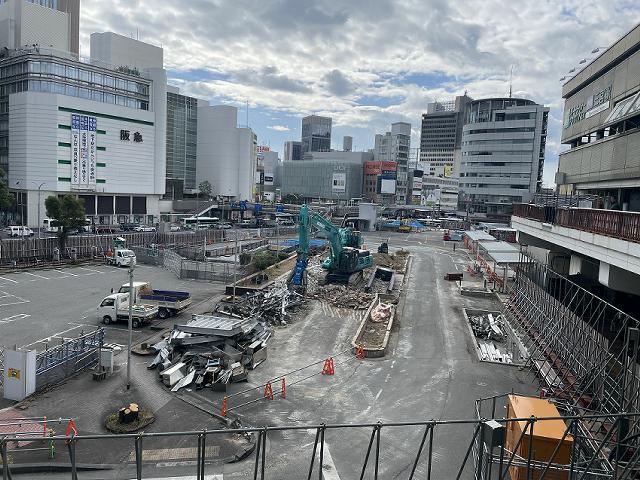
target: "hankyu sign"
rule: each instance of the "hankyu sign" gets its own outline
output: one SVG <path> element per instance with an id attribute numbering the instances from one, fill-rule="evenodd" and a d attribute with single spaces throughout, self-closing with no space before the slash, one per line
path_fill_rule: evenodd
<path id="1" fill-rule="evenodd" d="M 72 114 L 71 119 L 71 183 L 73 187 L 84 189 L 90 189 L 95 188 L 96 182 L 97 119 L 94 117 Z"/>
<path id="2" fill-rule="evenodd" d="M 121 129 L 123 130 L 120 130 L 120 140 L 123 141 L 131 141 L 131 132 L 128 130 Z M 141 143 L 143 142 L 143 138 L 141 133 L 139 132 L 134 132 L 133 135 L 133 141 L 136 143 Z"/>
<path id="3" fill-rule="evenodd" d="M 364 163 L 364 174 L 369 175 L 378 175 L 382 174 L 386 172 L 395 172 L 397 168 L 396 162 L 380 161 L 374 162 L 370 161 Z"/>

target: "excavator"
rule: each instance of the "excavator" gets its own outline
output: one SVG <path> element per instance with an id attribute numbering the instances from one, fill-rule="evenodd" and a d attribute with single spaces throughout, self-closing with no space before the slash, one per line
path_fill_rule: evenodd
<path id="1" fill-rule="evenodd" d="M 306 286 L 306 270 L 309 258 L 309 236 L 312 226 L 325 234 L 330 245 L 330 254 L 322 263 L 322 267 L 328 272 L 326 280 L 330 283 L 348 283 L 352 275 L 374 265 L 374 260 L 369 251 L 360 248 L 362 243 L 360 232 L 356 231 L 349 227 L 340 228 L 335 226 L 327 219 L 315 212 L 311 212 L 305 204 L 300 207 L 299 222 L 299 242 L 297 254 L 297 261 L 288 282 L 290 288 L 298 290 L 304 290 Z"/>

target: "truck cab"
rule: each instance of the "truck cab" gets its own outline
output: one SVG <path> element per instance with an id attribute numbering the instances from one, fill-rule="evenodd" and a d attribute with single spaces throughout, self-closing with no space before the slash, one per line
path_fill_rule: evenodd
<path id="1" fill-rule="evenodd" d="M 118 266 L 127 266 L 127 267 L 136 265 L 136 257 L 135 253 L 131 250 L 127 249 L 119 249 L 114 252 L 112 263 Z"/>
<path id="2" fill-rule="evenodd" d="M 128 321 L 129 305 L 129 293 L 116 293 L 107 296 L 101 301 L 96 310 L 96 317 L 106 325 L 120 321 Z M 137 328 L 150 321 L 155 318 L 158 312 L 158 308 L 151 305 L 134 304 L 132 310 L 132 327 Z"/>

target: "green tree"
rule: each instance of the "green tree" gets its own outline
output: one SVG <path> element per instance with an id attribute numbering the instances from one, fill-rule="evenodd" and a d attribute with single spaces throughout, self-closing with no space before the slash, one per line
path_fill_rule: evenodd
<path id="1" fill-rule="evenodd" d="M 211 183 L 207 180 L 203 180 L 198 186 L 199 192 L 201 197 L 208 199 L 210 199 L 212 194 L 212 187 Z"/>
<path id="2" fill-rule="evenodd" d="M 13 199 L 9 192 L 7 184 L 5 178 L 5 172 L 0 168 L 0 211 L 8 208 L 13 204 Z"/>
<path id="3" fill-rule="evenodd" d="M 294 194 L 288 194 L 282 197 L 281 202 L 281 203 L 286 204 L 301 204 L 302 202 L 302 197 L 298 194 L 292 193 Z"/>
<path id="4" fill-rule="evenodd" d="M 45 201 L 46 213 L 49 218 L 54 219 L 59 227 L 57 235 L 59 240 L 60 250 L 64 249 L 65 243 L 70 231 L 74 229 L 81 230 L 85 224 L 85 211 L 83 201 L 68 193 L 61 199 L 56 196 L 48 196 Z"/>

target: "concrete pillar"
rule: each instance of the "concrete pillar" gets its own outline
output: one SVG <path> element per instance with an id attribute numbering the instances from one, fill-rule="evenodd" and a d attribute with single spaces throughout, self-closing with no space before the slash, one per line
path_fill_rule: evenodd
<path id="1" fill-rule="evenodd" d="M 636 295 L 640 295 L 640 275 L 635 274 L 604 262 L 600 262 L 598 277 L 599 283 L 614 290 Z"/>

